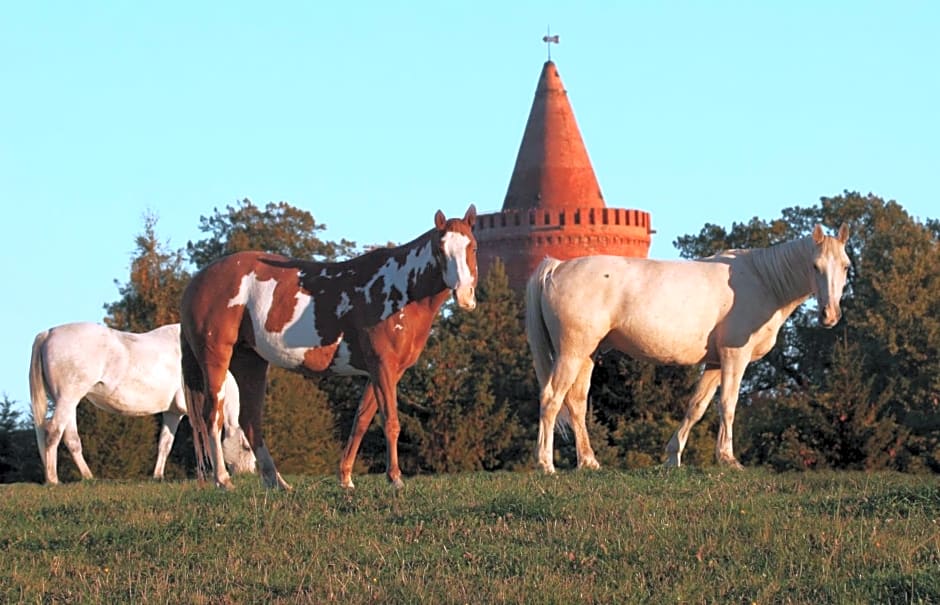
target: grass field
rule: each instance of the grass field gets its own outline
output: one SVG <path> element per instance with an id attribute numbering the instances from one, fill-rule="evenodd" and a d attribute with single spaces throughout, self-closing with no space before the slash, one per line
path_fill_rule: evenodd
<path id="1" fill-rule="evenodd" d="M 400 493 L 392 492 L 382 476 L 358 477 L 356 491 L 342 491 L 334 478 L 291 477 L 296 490 L 288 494 L 263 490 L 254 477 L 238 477 L 235 492 L 226 493 L 196 483 L 98 482 L 51 487 L 21 484 L 0 486 L 0 602 L 269 603 L 377 602 L 390 603 L 940 603 L 940 479 L 935 476 L 847 473 L 772 474 L 755 468 L 739 473 L 685 469 L 673 472 L 657 471 L 562 472 L 550 477 L 534 473 L 487 473 L 411 478 Z"/>

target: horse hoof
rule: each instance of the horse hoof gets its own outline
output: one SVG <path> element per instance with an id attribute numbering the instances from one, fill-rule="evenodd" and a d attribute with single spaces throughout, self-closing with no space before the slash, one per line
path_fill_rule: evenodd
<path id="1" fill-rule="evenodd" d="M 583 460 L 578 465 L 578 469 L 599 470 L 601 467 L 600 463 L 592 456 Z"/>
<path id="2" fill-rule="evenodd" d="M 226 481 L 217 482 L 217 487 L 225 491 L 232 491 L 236 488 L 233 483 L 230 479 L 224 480 Z"/>
<path id="3" fill-rule="evenodd" d="M 395 490 L 400 490 L 404 488 L 404 484 L 401 478 L 397 477 L 393 479 L 389 479 L 392 486 Z"/>

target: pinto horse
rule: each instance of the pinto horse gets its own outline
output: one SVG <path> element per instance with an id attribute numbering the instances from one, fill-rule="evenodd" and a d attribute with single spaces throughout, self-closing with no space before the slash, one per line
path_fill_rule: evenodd
<path id="1" fill-rule="evenodd" d="M 142 334 L 123 332 L 95 323 L 78 322 L 65 324 L 41 332 L 34 338 L 29 375 L 32 411 L 40 457 L 44 465 L 46 482 L 57 485 L 57 448 L 64 435 L 65 443 L 84 480 L 93 476 L 84 458 L 77 428 L 77 405 L 84 398 L 103 410 L 129 416 L 139 416 L 163 413 L 154 478 L 162 479 L 177 428 L 187 410 L 182 388 L 179 324 L 170 324 Z M 235 472 L 253 472 L 255 459 L 238 424 L 239 395 L 237 385 L 231 375 L 227 375 L 224 384 L 230 420 L 226 425 L 225 456 Z M 46 420 L 49 399 L 55 404 L 52 417 Z"/>
<path id="2" fill-rule="evenodd" d="M 476 242 L 472 232 L 477 210 L 471 204 L 463 219 L 448 219 L 437 210 L 432 229 L 401 247 L 376 249 L 354 259 L 333 263 L 300 260 L 261 252 L 239 252 L 217 260 L 197 273 L 184 291 L 181 310 L 184 383 L 192 412 L 197 458 L 201 463 L 209 457 L 218 487 L 233 487 L 220 457 L 220 430 L 224 419 L 222 381 L 227 368 L 239 383 L 241 398 L 240 423 L 256 455 L 265 486 L 291 489 L 278 472 L 264 442 L 262 430 L 263 401 L 269 364 L 310 375 L 329 373 L 369 377 L 338 469 L 341 486 L 352 488 L 352 466 L 363 436 L 378 410 L 384 422 L 387 453 L 387 477 L 397 488 L 402 486 L 396 446 L 400 430 L 397 409 L 397 385 L 405 370 L 414 364 L 426 343 L 434 317 L 452 292 L 460 308 L 473 310 L 477 277 Z"/>
<path id="3" fill-rule="evenodd" d="M 556 419 L 573 427 L 579 468 L 599 468 L 584 425 L 594 350 L 616 349 L 642 361 L 665 364 L 705 366 L 681 424 L 667 445 L 667 466 L 678 466 L 692 426 L 700 420 L 720 384 L 720 425 L 715 455 L 720 462 L 740 469 L 732 450 L 732 427 L 741 379 L 748 363 L 761 358 L 774 346 L 780 326 L 810 294 L 816 297 L 821 325 L 832 328 L 841 317 L 840 303 L 850 262 L 844 250 L 849 230 L 844 224 L 836 237 L 826 236 L 818 224 L 812 235 L 766 248 L 728 251 L 695 261 L 666 261 L 593 255 L 562 262 L 551 258 L 544 260 L 528 281 L 526 296 L 526 331 L 541 389 L 538 461 L 544 472 L 553 473 L 553 431 Z"/>

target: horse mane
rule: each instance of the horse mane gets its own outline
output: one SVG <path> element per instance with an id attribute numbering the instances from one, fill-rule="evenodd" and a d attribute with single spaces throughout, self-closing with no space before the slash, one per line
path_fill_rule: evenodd
<path id="1" fill-rule="evenodd" d="M 799 238 L 768 247 L 734 251 L 736 256 L 746 260 L 765 285 L 781 303 L 788 303 L 808 295 L 809 283 L 807 276 L 807 267 L 815 245 L 811 236 Z"/>

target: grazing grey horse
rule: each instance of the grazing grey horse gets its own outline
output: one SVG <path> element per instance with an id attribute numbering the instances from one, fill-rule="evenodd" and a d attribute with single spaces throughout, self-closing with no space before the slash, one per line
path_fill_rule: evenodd
<path id="1" fill-rule="evenodd" d="M 46 482 L 57 484 L 57 448 L 62 436 L 83 478 L 90 479 L 92 474 L 84 458 L 77 429 L 76 412 L 79 403 L 84 397 L 103 410 L 129 416 L 163 414 L 154 479 L 162 479 L 166 462 L 180 421 L 187 412 L 182 386 L 180 324 L 170 324 L 142 334 L 118 331 L 96 323 L 79 322 L 65 324 L 40 332 L 34 339 L 29 376 L 32 409 L 39 451 L 44 465 Z M 224 384 L 227 408 L 226 441 L 226 459 L 236 472 L 253 472 L 256 461 L 237 422 L 239 410 L 239 391 L 234 379 L 229 373 Z M 49 399 L 55 404 L 51 418 L 46 418 Z"/>

